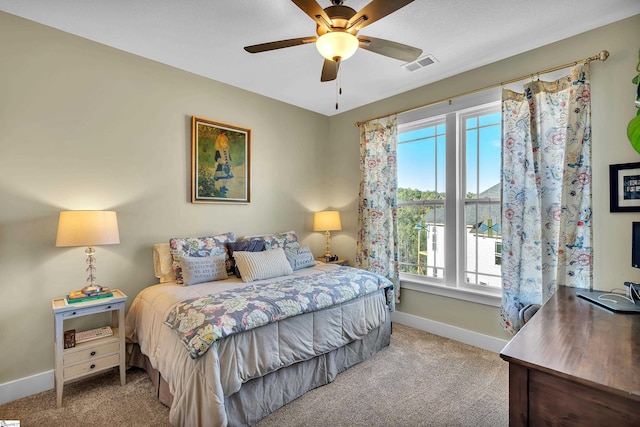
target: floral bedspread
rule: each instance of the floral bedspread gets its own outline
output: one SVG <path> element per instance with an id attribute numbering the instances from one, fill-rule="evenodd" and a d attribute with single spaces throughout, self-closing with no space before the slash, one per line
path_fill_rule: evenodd
<path id="1" fill-rule="evenodd" d="M 196 358 L 204 354 L 216 340 L 303 313 L 316 311 L 346 302 L 377 291 L 384 288 L 388 307 L 394 310 L 393 284 L 387 279 L 370 272 L 348 267 L 341 267 L 324 273 L 306 276 L 279 278 L 270 283 L 252 285 L 236 290 L 224 291 L 204 297 L 186 299 L 177 304 L 168 315 L 164 323 L 176 331 L 192 359 Z"/>

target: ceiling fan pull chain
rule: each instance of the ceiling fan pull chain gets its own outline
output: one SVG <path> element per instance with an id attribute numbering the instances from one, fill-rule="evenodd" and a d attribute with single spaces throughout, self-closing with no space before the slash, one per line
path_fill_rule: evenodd
<path id="1" fill-rule="evenodd" d="M 335 107 L 337 111 L 339 107 L 338 102 L 338 96 L 341 95 L 342 95 L 341 78 L 341 69 L 338 69 L 338 74 L 336 80 L 336 105 Z"/>
<path id="2" fill-rule="evenodd" d="M 335 108 L 337 111 L 339 107 L 338 100 L 338 95 L 341 94 L 341 91 L 339 79 L 340 72 L 338 70 L 338 78 L 335 79 L 336 87 L 336 99 Z"/>

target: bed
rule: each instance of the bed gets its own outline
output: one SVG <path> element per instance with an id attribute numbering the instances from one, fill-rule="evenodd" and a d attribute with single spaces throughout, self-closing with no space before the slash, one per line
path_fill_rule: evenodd
<path id="1" fill-rule="evenodd" d="M 161 401 L 170 407 L 170 423 L 176 426 L 223 426 L 252 425 L 267 415 L 312 389 L 332 382 L 339 373 L 371 357 L 390 343 L 391 326 L 390 313 L 393 309 L 393 285 L 387 280 L 364 270 L 321 263 L 307 264 L 298 262 L 299 268 L 289 270 L 287 274 L 247 281 L 232 275 L 220 280 L 206 281 L 188 286 L 176 282 L 173 274 L 165 275 L 159 284 L 147 287 L 134 298 L 125 322 L 130 365 L 144 368 L 151 376 Z M 273 254 L 284 249 L 273 240 L 259 255 Z M 158 261 L 163 255 L 154 249 L 156 276 L 163 276 Z M 225 260 L 236 259 L 247 252 L 242 250 Z"/>

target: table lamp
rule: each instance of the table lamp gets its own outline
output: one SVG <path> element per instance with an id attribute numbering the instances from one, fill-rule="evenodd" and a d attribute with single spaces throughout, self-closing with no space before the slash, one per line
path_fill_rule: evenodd
<path id="1" fill-rule="evenodd" d="M 60 212 L 56 242 L 56 247 L 87 246 L 85 252 L 87 256 L 86 262 L 88 266 L 85 271 L 88 272 L 87 285 L 80 291 L 88 296 L 99 294 L 106 288 L 96 284 L 95 273 L 95 250 L 93 246 L 101 245 L 120 244 L 116 212 L 112 211 L 64 211 Z"/>
<path id="2" fill-rule="evenodd" d="M 325 231 L 325 252 L 323 257 L 327 258 L 332 256 L 330 249 L 330 231 L 334 231 L 341 230 L 341 223 L 339 211 L 323 211 L 314 213 L 314 220 L 313 231 Z"/>

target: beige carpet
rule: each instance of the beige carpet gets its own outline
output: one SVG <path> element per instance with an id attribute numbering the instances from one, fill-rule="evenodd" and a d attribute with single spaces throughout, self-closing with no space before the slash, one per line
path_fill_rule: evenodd
<path id="1" fill-rule="evenodd" d="M 508 365 L 496 354 L 394 323 L 391 345 L 369 360 L 340 374 L 333 383 L 319 388 L 308 393 L 262 420 L 256 427 L 319 426 L 407 426 L 479 426 L 496 427 L 508 425 Z M 128 371 L 126 386 L 120 387 L 117 370 L 66 386 L 62 409 L 56 409 L 54 390 L 47 391 L 0 406 L 0 420 L 21 420 L 21 426 L 168 426 L 168 409 L 154 399 L 150 381 L 143 370 L 133 369 Z"/>

